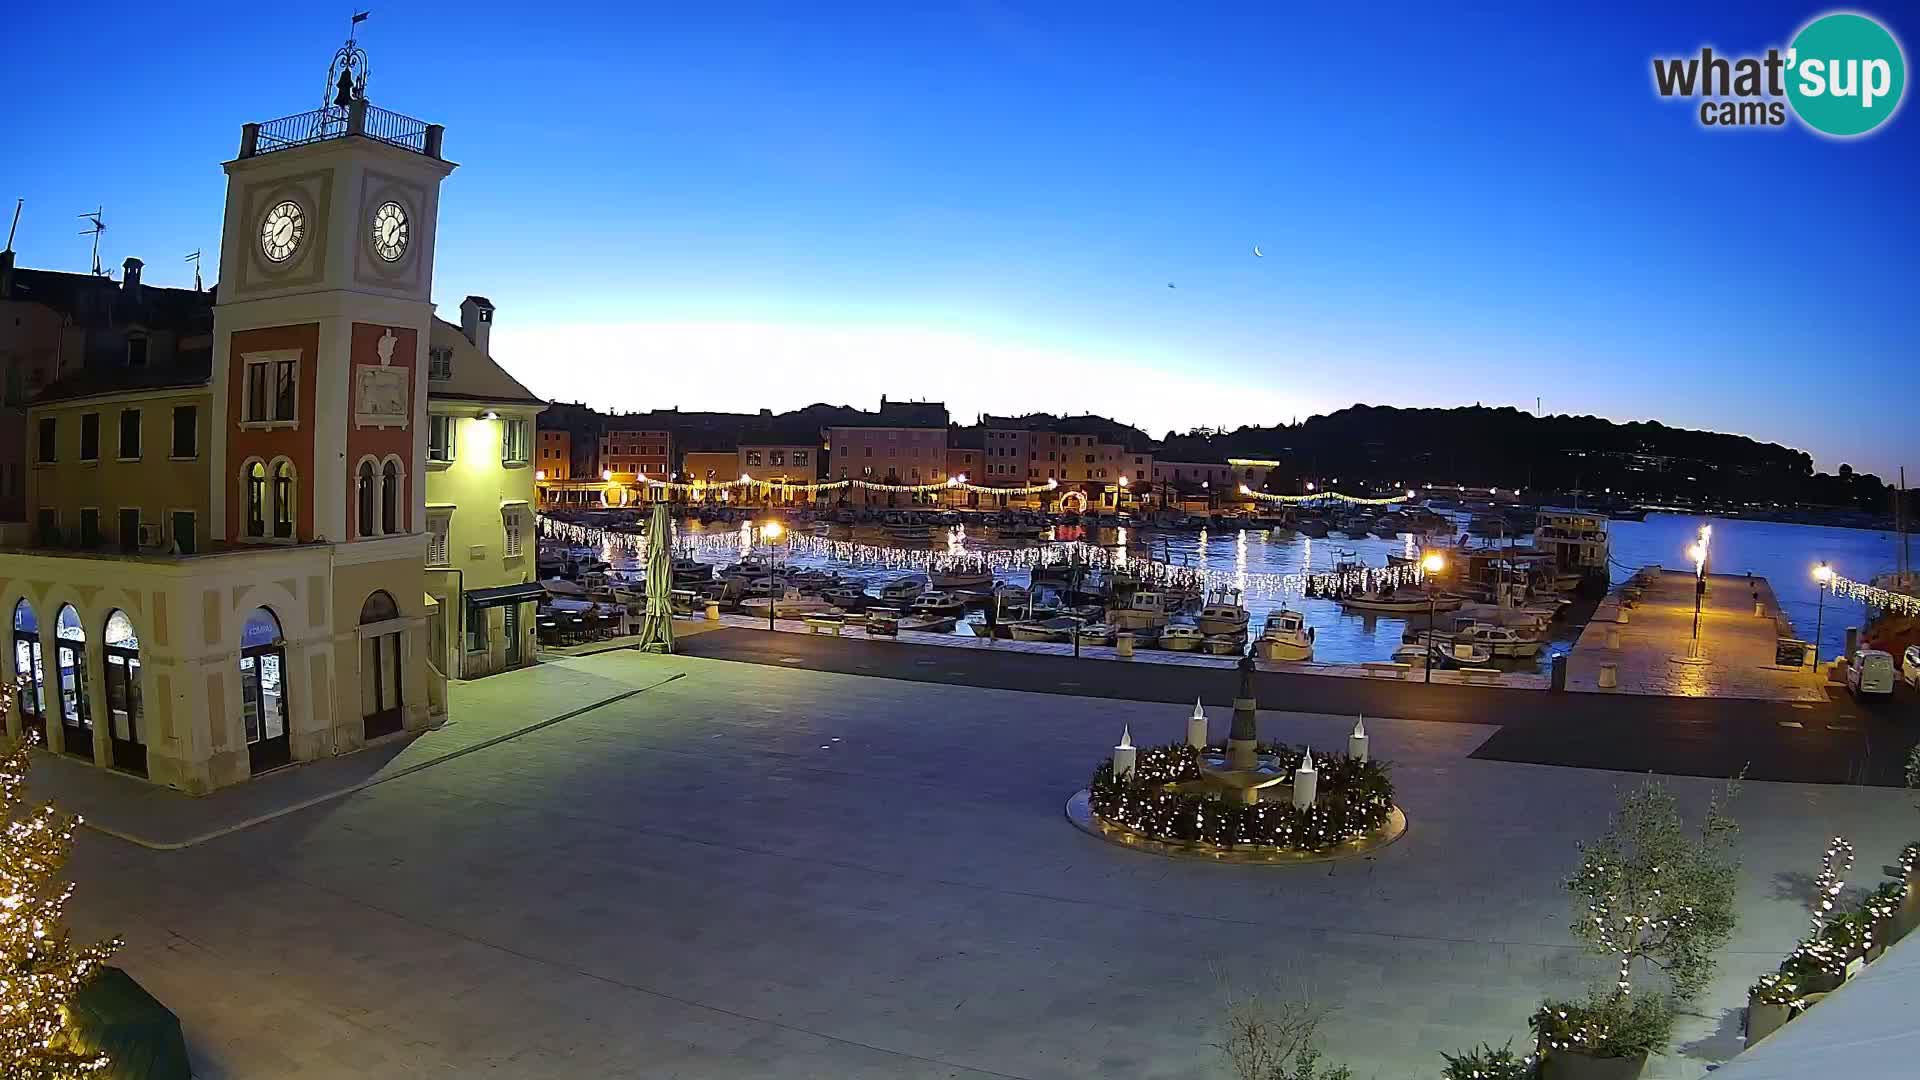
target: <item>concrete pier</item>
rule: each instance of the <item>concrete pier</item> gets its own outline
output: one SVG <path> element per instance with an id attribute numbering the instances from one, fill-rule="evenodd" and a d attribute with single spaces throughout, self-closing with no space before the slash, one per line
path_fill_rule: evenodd
<path id="1" fill-rule="evenodd" d="M 1647 569 L 1603 601 L 1568 657 L 1568 690 L 1603 693 L 1742 698 L 1794 702 L 1825 702 L 1824 683 L 1811 668 L 1776 665 L 1776 640 L 1795 635 L 1766 578 L 1710 573 L 1700 612 L 1699 662 L 1689 662 L 1694 610 L 1695 575 L 1692 571 Z M 1615 688 L 1602 687 L 1602 666 L 1614 665 Z M 1624 604 L 1628 621 L 1618 621 Z"/>

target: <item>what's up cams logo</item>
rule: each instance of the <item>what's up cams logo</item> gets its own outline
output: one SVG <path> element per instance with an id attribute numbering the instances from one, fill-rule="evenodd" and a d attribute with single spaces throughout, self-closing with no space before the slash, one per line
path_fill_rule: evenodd
<path id="1" fill-rule="evenodd" d="M 1764 56 L 1724 57 L 1705 47 L 1697 56 L 1655 58 L 1652 62 L 1655 89 L 1661 98 L 1698 98 L 1698 121 L 1706 127 L 1778 127 L 1786 125 L 1789 112 L 1811 129 L 1829 137 L 1846 138 L 1867 134 L 1883 125 L 1897 111 L 1905 92 L 1906 68 L 1903 50 L 1893 34 L 1874 18 L 1851 12 L 1836 12 L 1816 17 L 1798 32 L 1787 49 L 1769 48 Z"/>

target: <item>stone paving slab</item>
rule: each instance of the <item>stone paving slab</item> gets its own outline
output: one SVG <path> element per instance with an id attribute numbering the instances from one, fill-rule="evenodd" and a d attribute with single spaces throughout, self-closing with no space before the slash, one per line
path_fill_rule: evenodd
<path id="1" fill-rule="evenodd" d="M 1645 587 L 1641 597 L 1627 608 L 1628 623 L 1617 622 L 1623 599 L 1618 591 L 1601 604 L 1568 657 L 1568 690 L 1584 692 L 1753 699 L 1792 702 L 1827 702 L 1825 680 L 1813 670 L 1775 665 L 1776 638 L 1792 635 L 1792 628 L 1765 578 L 1711 574 L 1700 616 L 1701 665 L 1674 661 L 1688 656 L 1693 633 L 1694 573 L 1651 569 L 1633 579 Z M 1605 689 L 1598 684 L 1603 663 L 1616 665 L 1618 687 Z M 1610 635 L 1618 632 L 1618 648 L 1609 647 Z"/>
<path id="2" fill-rule="evenodd" d="M 1143 856 L 1081 835 L 1059 813 L 1124 723 L 1143 744 L 1179 738 L 1188 706 L 962 687 L 619 651 L 484 679 L 466 712 L 539 698 L 597 701 L 609 685 L 646 686 L 669 661 L 689 677 L 440 764 L 179 852 L 154 852 L 83 832 L 72 865 L 76 932 L 126 935 L 125 967 L 180 1015 L 200 1078 L 571 1077 L 1225 1077 L 1217 1049 L 1225 986 L 1307 990 L 1336 1010 L 1326 1030 L 1328 1053 L 1366 1077 L 1437 1076 L 1440 1051 L 1525 1038 L 1525 1016 L 1541 995 L 1573 993 L 1607 967 L 1573 948 L 1561 881 L 1604 822 L 1623 774 L 1472 760 L 1487 726 L 1367 718 L 1375 754 L 1391 760 L 1410 832 L 1376 858 L 1308 867 L 1223 867 Z M 1750 782 L 1741 796 L 1740 922 L 1716 981 L 1649 1078 L 1695 1080 L 1734 1051 L 1745 984 L 1777 963 L 1803 930 L 1811 877 L 1828 836 L 1843 833 L 1858 845 L 1857 881 L 1871 882 L 1915 831 L 1909 799 L 1898 791 Z M 1352 716 L 1262 712 L 1262 736 L 1338 747 Z M 1716 784 L 1669 781 L 1692 813 Z M 1225 734 L 1230 710 L 1213 707 L 1213 735 Z"/>

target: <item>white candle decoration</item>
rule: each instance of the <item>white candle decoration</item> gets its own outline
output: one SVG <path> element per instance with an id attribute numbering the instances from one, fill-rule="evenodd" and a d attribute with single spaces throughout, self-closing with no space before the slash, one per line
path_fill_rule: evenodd
<path id="1" fill-rule="evenodd" d="M 1364 731 L 1363 720 L 1362 716 L 1357 719 L 1349 738 L 1349 757 L 1358 762 L 1364 762 L 1368 760 L 1368 737 Z"/>
<path id="2" fill-rule="evenodd" d="M 1120 742 L 1113 750 L 1112 762 L 1113 772 L 1116 779 L 1125 779 L 1134 771 L 1137 752 L 1130 739 L 1130 727 L 1123 725 L 1123 734 Z"/>
<path id="3" fill-rule="evenodd" d="M 1317 773 L 1313 766 L 1309 749 L 1304 749 L 1301 763 L 1294 773 L 1292 787 L 1292 803 L 1296 809 L 1309 809 L 1313 804 L 1317 790 Z"/>
<path id="4" fill-rule="evenodd" d="M 1187 744 L 1196 750 L 1205 748 L 1207 740 L 1208 721 L 1200 700 L 1196 698 L 1194 710 L 1188 721 L 1187 734 Z"/>

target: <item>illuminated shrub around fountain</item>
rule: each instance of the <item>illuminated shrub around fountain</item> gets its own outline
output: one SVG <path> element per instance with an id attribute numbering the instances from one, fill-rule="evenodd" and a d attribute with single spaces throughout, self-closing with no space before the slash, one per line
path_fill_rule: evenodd
<path id="1" fill-rule="evenodd" d="M 1260 846 L 1312 852 L 1324 851 L 1384 827 L 1393 809 L 1394 791 L 1387 762 L 1357 760 L 1337 754 L 1314 755 L 1319 784 L 1313 806 L 1302 811 L 1283 801 L 1246 802 L 1214 790 L 1196 790 L 1204 784 L 1199 751 L 1183 742 L 1138 749 L 1134 769 L 1127 778 L 1116 780 L 1111 760 L 1101 762 L 1089 785 L 1089 808 L 1099 818 L 1155 840 L 1211 844 L 1219 847 Z M 1289 774 L 1300 764 L 1304 750 L 1279 743 L 1261 743 L 1256 751 L 1263 760 L 1270 757 Z M 1225 752 L 1224 743 L 1207 752 Z"/>

